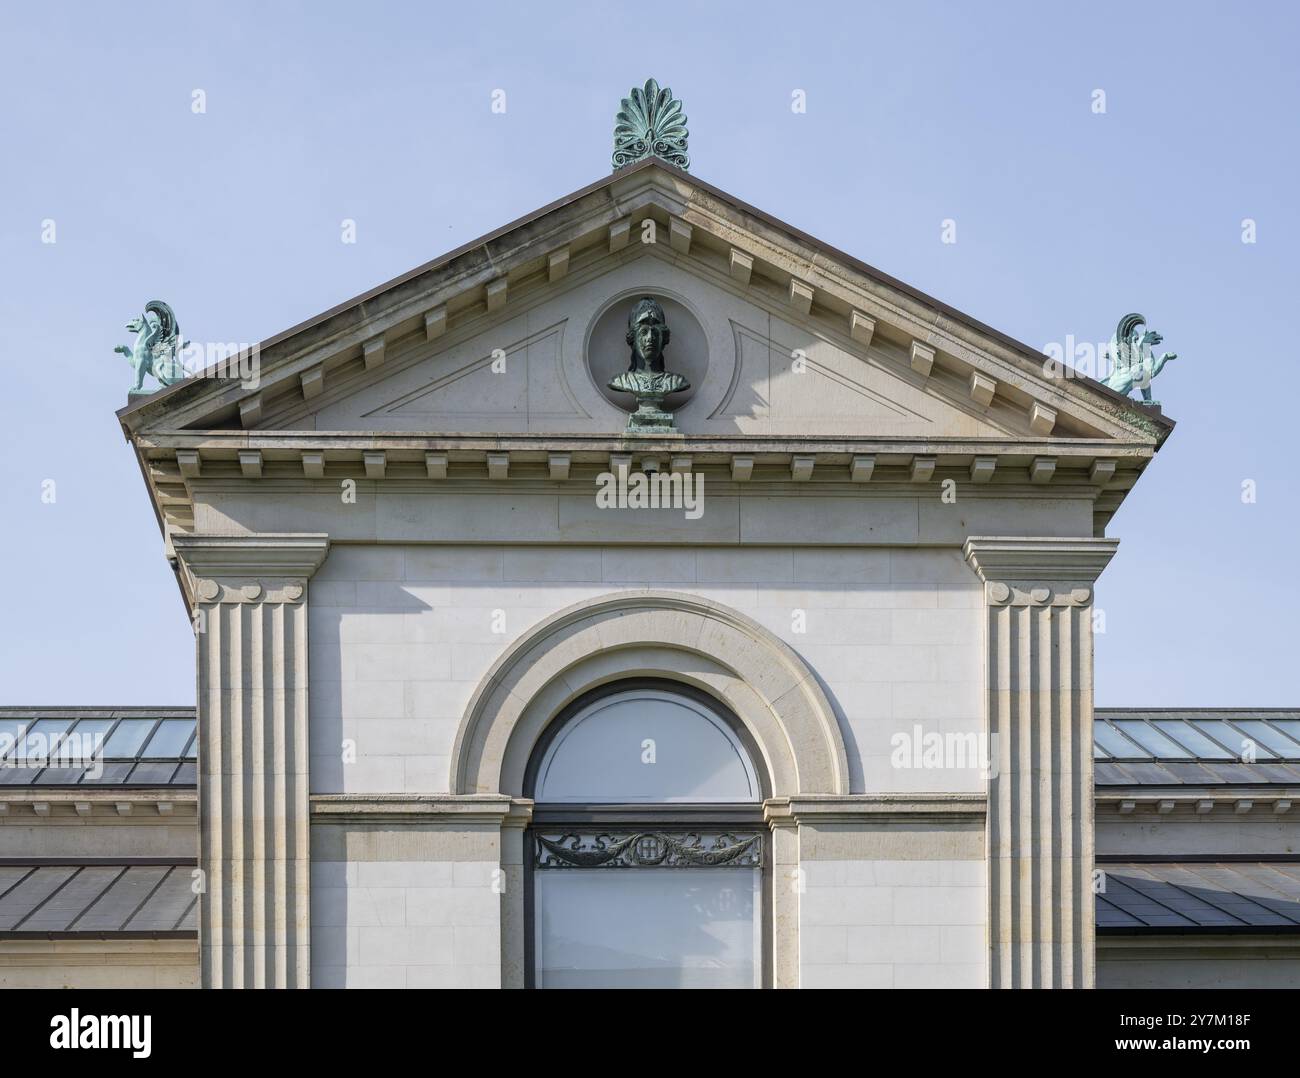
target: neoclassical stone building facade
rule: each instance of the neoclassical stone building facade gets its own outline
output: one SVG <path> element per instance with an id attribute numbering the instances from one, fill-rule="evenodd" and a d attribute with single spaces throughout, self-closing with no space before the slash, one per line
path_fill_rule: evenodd
<path id="1" fill-rule="evenodd" d="M 1091 624 L 1095 582 L 1117 549 L 1105 525 L 1172 427 L 1165 419 L 1086 379 L 1053 375 L 1043 356 L 651 157 L 263 344 L 258 385 L 194 378 L 123 410 L 120 420 L 142 463 L 183 595 L 197 622 L 201 983 L 226 986 L 680 983 L 1091 986 L 1094 982 Z M 657 299 L 672 335 L 664 361 L 691 384 L 672 400 L 673 433 L 628 432 L 629 399 L 605 385 L 628 361 L 627 314 L 642 296 Z M 699 506 L 605 505 L 596 495 L 602 476 L 700 482 Z M 953 747 L 979 743 L 992 758 L 953 758 Z M 578 909 L 592 936 L 580 940 L 563 911 Z M 548 795 L 540 770 L 569 778 Z M 706 775 L 677 770 L 714 757 Z"/>
<path id="2" fill-rule="evenodd" d="M 652 156 L 264 343 L 258 384 L 195 377 L 125 407 L 120 422 L 143 468 L 170 562 L 196 627 L 197 735 L 187 752 L 197 768 L 197 797 L 163 793 L 197 819 L 196 906 L 171 926 L 199 940 L 198 982 L 208 987 L 605 985 L 1090 987 L 1097 983 L 1097 916 L 1120 932 L 1143 921 L 1137 902 L 1105 904 L 1094 823 L 1094 759 L 1125 759 L 1093 743 L 1093 588 L 1118 547 L 1106 524 L 1173 427 L 1164 417 L 1087 379 L 1054 372 L 1040 354 Z M 690 387 L 668 397 L 672 432 L 628 431 L 631 398 L 607 385 L 629 362 L 629 313 L 650 296 L 672 333 L 662 358 Z M 1118 769 L 1103 813 L 1186 801 L 1144 794 L 1140 771 Z M 1127 831 L 1107 856 L 1151 853 Z M 184 839 L 149 847 L 183 866 Z M 1291 840 L 1271 832 L 1262 842 L 1280 856 Z M 84 823 L 110 811 L 88 800 Z"/>

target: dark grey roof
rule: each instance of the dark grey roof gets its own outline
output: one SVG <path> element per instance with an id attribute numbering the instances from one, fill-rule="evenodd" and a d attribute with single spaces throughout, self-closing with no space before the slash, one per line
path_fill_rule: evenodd
<path id="1" fill-rule="evenodd" d="M 0 707 L 0 786 L 80 787 L 195 787 L 197 747 L 194 708 L 143 707 L 112 708 Z"/>
<path id="2" fill-rule="evenodd" d="M 1300 785 L 1300 711 L 1289 709 L 1100 709 L 1095 710 L 1094 749 L 1097 786 L 1128 786 Z"/>
<path id="3" fill-rule="evenodd" d="M 1105 872 L 1105 891 L 1096 895 L 1096 926 L 1100 934 L 1197 933 L 1300 933 L 1300 861 L 1239 861 L 1099 862 L 1097 867 Z"/>
<path id="4" fill-rule="evenodd" d="M 46 859 L 22 860 L 0 859 L 0 938 L 16 938 L 114 935 L 144 937 L 195 936 L 196 895 L 192 890 L 194 859 L 112 861 L 92 859 L 66 862 Z"/>

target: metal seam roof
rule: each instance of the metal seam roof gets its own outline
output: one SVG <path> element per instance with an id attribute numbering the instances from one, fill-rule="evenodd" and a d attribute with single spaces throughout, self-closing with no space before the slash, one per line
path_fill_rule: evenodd
<path id="1" fill-rule="evenodd" d="M 165 863 L 124 861 L 108 864 L 100 862 L 56 864 L 0 859 L 0 939 L 58 936 L 193 936 L 196 932 L 197 895 L 190 888 L 195 859 L 177 859 Z"/>
<path id="2" fill-rule="evenodd" d="M 1105 876 L 1105 890 L 1096 895 L 1096 930 L 1102 934 L 1133 934 L 1157 932 L 1202 933 L 1300 932 L 1300 863 L 1263 861 L 1099 862 Z"/>

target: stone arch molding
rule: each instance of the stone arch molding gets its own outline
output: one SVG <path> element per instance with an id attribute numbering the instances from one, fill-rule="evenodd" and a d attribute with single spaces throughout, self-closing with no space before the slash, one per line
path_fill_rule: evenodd
<path id="1" fill-rule="evenodd" d="M 768 774 L 772 796 L 849 793 L 847 755 L 834 711 L 811 669 L 787 644 L 741 613 L 703 598 L 669 591 L 640 590 L 613 594 L 572 605 L 531 628 L 500 657 L 479 684 L 468 705 L 453 746 L 450 782 L 452 793 L 522 795 L 528 758 L 547 725 L 565 706 L 589 690 L 624 678 L 654 676 L 697 687 L 727 705 L 749 729 Z"/>

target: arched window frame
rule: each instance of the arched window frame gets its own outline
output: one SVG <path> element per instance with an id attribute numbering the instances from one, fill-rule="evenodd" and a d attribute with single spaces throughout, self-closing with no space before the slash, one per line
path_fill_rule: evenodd
<path id="1" fill-rule="evenodd" d="M 765 821 L 763 802 L 771 796 L 770 782 L 756 743 L 732 711 L 714 697 L 694 687 L 668 679 L 636 678 L 611 682 L 579 697 L 557 714 L 534 746 L 525 774 L 524 794 L 534 798 L 540 770 L 556 738 L 575 717 L 602 699 L 638 690 L 661 692 L 691 700 L 722 721 L 745 753 L 760 788 L 760 800 L 749 802 L 689 802 L 627 803 L 535 802 L 524 848 L 524 896 L 525 987 L 536 988 L 535 862 L 538 832 L 567 827 L 583 830 L 652 828 L 673 834 L 707 830 L 740 830 L 758 835 L 761 848 L 759 987 L 770 988 L 773 980 L 773 880 L 771 835 Z"/>

